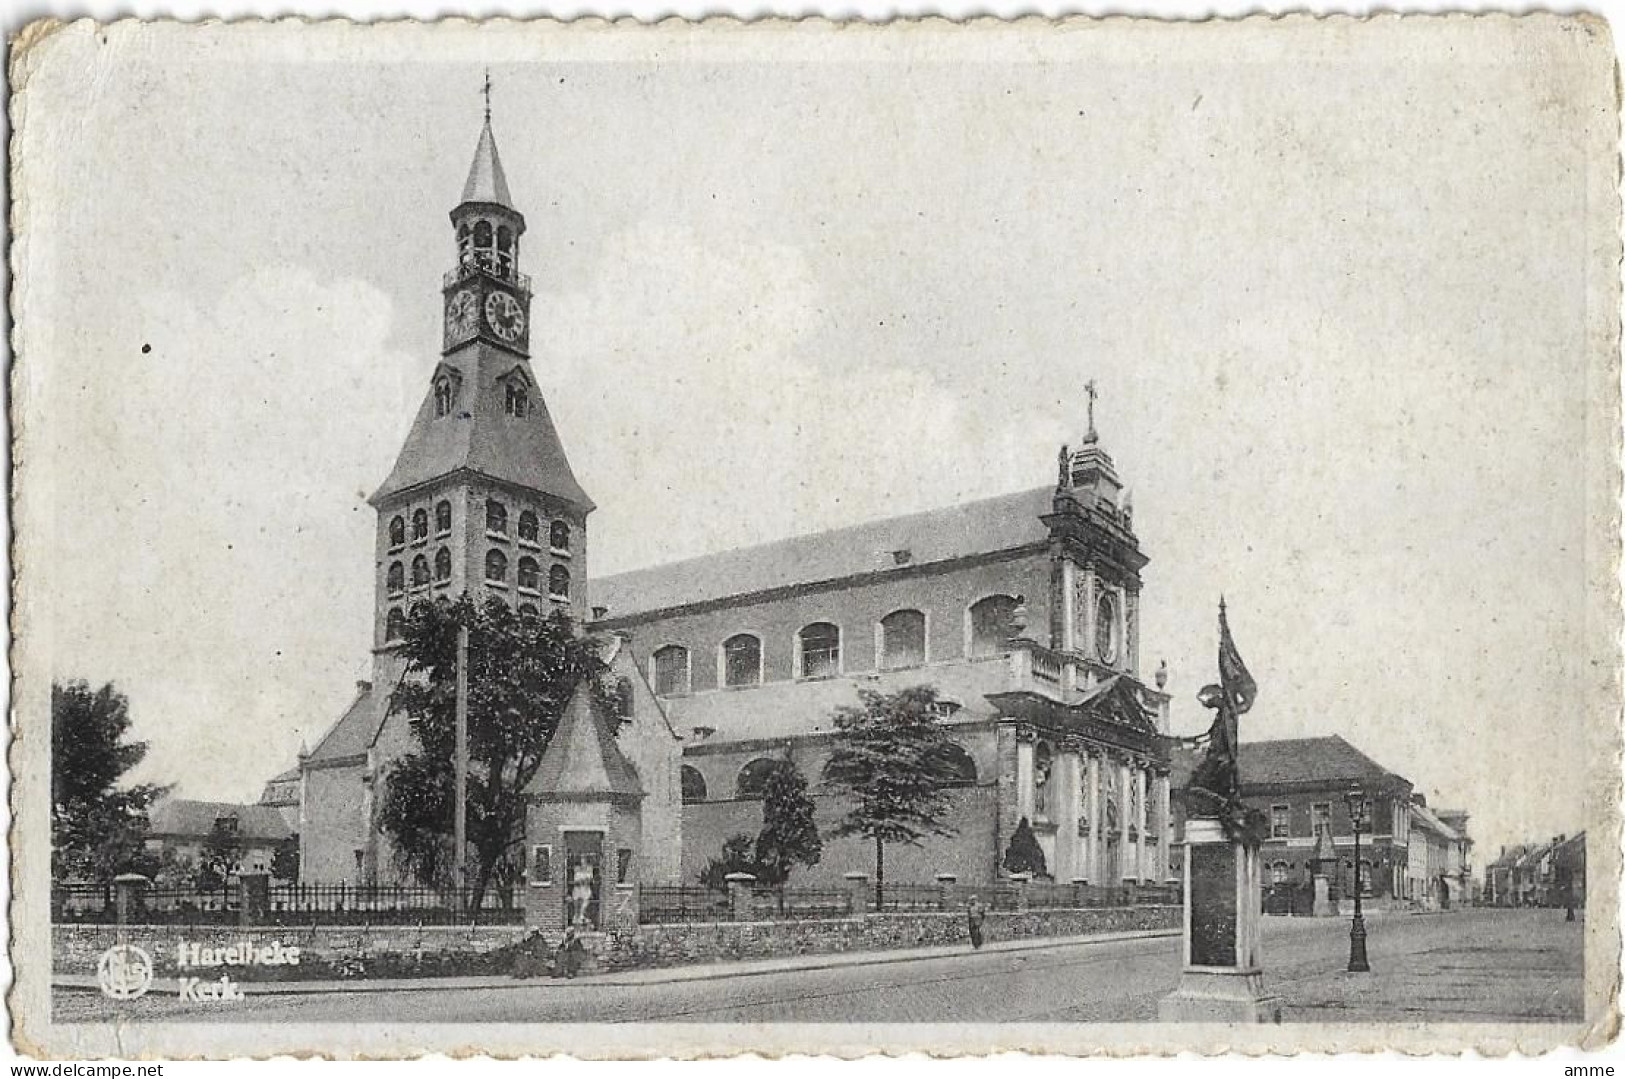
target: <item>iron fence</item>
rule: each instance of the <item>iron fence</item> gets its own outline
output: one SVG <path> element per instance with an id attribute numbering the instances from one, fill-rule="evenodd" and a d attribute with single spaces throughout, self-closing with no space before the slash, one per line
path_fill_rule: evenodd
<path id="1" fill-rule="evenodd" d="M 671 924 L 697 922 L 725 921 L 731 918 L 729 898 L 725 891 L 714 890 L 701 885 L 660 885 L 640 884 L 638 888 L 639 920 L 641 924 Z"/>

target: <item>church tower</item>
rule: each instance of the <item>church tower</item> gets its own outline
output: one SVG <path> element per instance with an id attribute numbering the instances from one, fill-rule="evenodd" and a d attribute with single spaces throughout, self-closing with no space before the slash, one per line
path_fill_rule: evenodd
<path id="1" fill-rule="evenodd" d="M 530 278 L 520 270 L 520 242 L 527 225 L 511 196 L 492 130 L 488 95 L 485 119 L 459 204 L 450 213 L 456 255 L 454 267 L 443 276 L 443 357 L 432 374 L 416 418 L 390 474 L 369 500 L 377 512 L 375 642 L 380 680 L 388 680 L 406 617 L 413 603 L 467 593 L 480 603 L 494 596 L 520 612 L 544 615 L 562 608 L 581 621 L 586 618 L 587 516 L 595 507 L 574 476 L 530 364 Z"/>

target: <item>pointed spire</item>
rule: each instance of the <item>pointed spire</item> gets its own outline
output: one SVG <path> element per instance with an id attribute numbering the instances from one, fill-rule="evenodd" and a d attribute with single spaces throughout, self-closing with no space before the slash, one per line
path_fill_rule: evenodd
<path id="1" fill-rule="evenodd" d="M 492 131 L 490 102 L 491 80 L 487 69 L 482 89 L 485 100 L 484 123 L 462 196 L 462 203 L 477 202 L 495 204 L 512 210 L 514 207 Z"/>

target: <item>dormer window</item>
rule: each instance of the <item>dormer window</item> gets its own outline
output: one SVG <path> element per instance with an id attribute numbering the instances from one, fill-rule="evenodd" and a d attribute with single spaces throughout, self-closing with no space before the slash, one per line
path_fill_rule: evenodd
<path id="1" fill-rule="evenodd" d="M 528 396 L 524 386 L 515 382 L 511 382 L 506 386 L 505 409 L 508 415 L 522 418 L 528 413 Z"/>
<path id="2" fill-rule="evenodd" d="M 452 381 L 449 377 L 443 376 L 434 383 L 435 414 L 437 418 L 445 417 L 451 414 L 454 395 Z"/>

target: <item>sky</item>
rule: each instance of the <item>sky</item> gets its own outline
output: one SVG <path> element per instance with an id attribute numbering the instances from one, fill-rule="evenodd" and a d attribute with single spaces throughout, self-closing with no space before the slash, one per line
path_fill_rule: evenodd
<path id="1" fill-rule="evenodd" d="M 141 772 L 195 798 L 249 799 L 335 720 L 369 670 L 374 515 L 364 499 L 386 475 L 439 357 L 440 274 L 454 263 L 450 221 L 479 131 L 483 67 L 491 67 L 495 135 L 527 230 L 521 267 L 533 277 L 532 363 L 578 476 L 599 507 L 590 522 L 593 576 L 1052 482 L 1056 448 L 1084 431 L 1084 382 L 1099 385 L 1098 428 L 1134 498 L 1144 571 L 1142 663 L 1168 662 L 1176 731 L 1201 729 L 1194 691 L 1214 676 L 1218 595 L 1261 691 L 1244 739 L 1340 734 L 1440 805 L 1468 809 L 1480 849 L 1579 830 L 1618 781 L 1600 774 L 1586 558 L 1608 535 L 1587 518 L 1601 462 L 1594 451 L 1596 216 L 1587 217 L 1600 120 L 1579 105 L 1597 77 L 1551 42 L 1456 63 L 1443 46 L 1401 63 L 1391 41 L 1307 40 L 1300 49 L 1104 32 L 952 43 L 946 54 L 870 36 L 838 52 L 754 36 L 695 43 L 641 33 L 378 38 L 330 27 L 249 38 L 220 27 L 183 37 L 125 27 L 100 41 L 69 33 L 23 97 L 37 202 L 26 208 L 19 458 L 43 554 L 24 558 L 53 677 L 117 682 L 152 750 Z"/>

